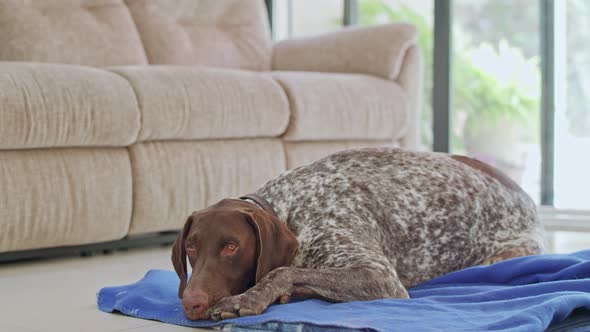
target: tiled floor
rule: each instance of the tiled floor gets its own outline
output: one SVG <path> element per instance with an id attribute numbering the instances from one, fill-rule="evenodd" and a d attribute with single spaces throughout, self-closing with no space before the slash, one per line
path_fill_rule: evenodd
<path id="1" fill-rule="evenodd" d="M 108 332 L 113 331 L 152 332 L 206 331 L 201 329 L 186 328 L 112 314 L 103 313 L 97 309 L 96 294 L 101 287 L 126 284 L 134 282 L 141 278 L 148 269 L 171 269 L 170 248 L 157 248 L 153 249 L 143 249 L 85 258 L 70 258 L 21 263 L 0 266 L 0 332 L 90 332 L 95 331 Z"/>
<path id="2" fill-rule="evenodd" d="M 161 332 L 206 331 L 202 329 L 187 328 L 113 314 L 108 314 L 98 311 L 96 304 L 96 294 L 101 287 L 128 284 L 139 280 L 148 269 L 172 269 L 170 258 L 170 248 L 150 248 L 84 258 L 76 257 L 11 264 L 0 264 L 0 332 L 91 332 L 95 331 L 106 332 L 118 331 L 141 332 Z M 586 249 L 588 243 L 585 237 Z M 568 252 L 574 249 L 568 248 Z"/>

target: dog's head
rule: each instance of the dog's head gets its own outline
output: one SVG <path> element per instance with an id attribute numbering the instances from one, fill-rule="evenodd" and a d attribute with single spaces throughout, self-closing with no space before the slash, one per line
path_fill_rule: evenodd
<path id="1" fill-rule="evenodd" d="M 208 319 L 207 310 L 222 298 L 242 293 L 261 279 L 266 274 L 277 267 L 286 266 L 292 262 L 298 247 L 296 238 L 286 225 L 271 214 L 248 202 L 234 199 L 225 199 L 205 209 L 193 213 L 186 221 L 173 246 L 172 253 L 172 262 L 180 280 L 178 296 L 182 299 L 184 311 L 189 319 Z M 193 272 L 187 281 L 187 258 Z"/>

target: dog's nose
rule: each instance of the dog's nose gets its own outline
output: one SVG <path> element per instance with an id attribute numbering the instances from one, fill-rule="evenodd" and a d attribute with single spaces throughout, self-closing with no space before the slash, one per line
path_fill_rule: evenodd
<path id="1" fill-rule="evenodd" d="M 208 296 L 205 292 L 197 290 L 198 291 L 184 291 L 182 302 L 184 310 L 187 317 L 192 320 L 201 319 L 207 319 L 208 317 L 206 312 L 208 308 Z"/>

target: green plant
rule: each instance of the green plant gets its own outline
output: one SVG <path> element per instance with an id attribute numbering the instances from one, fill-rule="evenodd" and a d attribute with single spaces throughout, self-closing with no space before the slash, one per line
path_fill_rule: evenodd
<path id="1" fill-rule="evenodd" d="M 536 132 L 538 128 L 536 119 L 540 106 L 540 98 L 538 94 L 538 88 L 540 81 L 536 59 L 525 59 L 518 49 L 512 48 L 505 41 L 501 41 L 498 46 L 498 50 L 488 44 L 481 44 L 477 47 L 459 54 L 455 60 L 454 95 L 454 101 L 455 113 L 463 113 L 467 119 L 465 130 L 475 134 L 482 128 L 494 127 L 506 121 L 514 123 L 523 128 L 526 135 L 522 138 L 528 141 L 533 141 L 537 137 Z"/>
<path id="2" fill-rule="evenodd" d="M 452 142 L 454 150 L 463 150 L 463 138 L 467 130 L 473 135 L 487 127 L 494 126 L 503 121 L 514 122 L 523 127 L 527 134 L 524 139 L 531 142 L 537 139 L 537 116 L 540 106 L 540 98 L 538 94 L 539 74 L 537 59 L 526 59 L 518 49 L 512 47 L 505 41 L 500 41 L 496 47 L 482 43 L 469 49 L 454 53 L 453 71 L 454 87 L 453 103 L 455 120 L 463 119 L 463 121 L 455 121 L 452 133 Z M 389 22 L 403 21 L 415 24 L 420 32 L 418 42 L 424 50 L 425 60 L 425 90 L 422 122 L 423 140 L 431 142 L 429 135 L 431 131 L 432 115 L 431 102 L 432 98 L 433 28 L 423 15 L 417 13 L 407 6 L 402 4 L 395 8 L 391 7 L 382 0 L 360 0 L 360 23 L 368 25 Z"/>

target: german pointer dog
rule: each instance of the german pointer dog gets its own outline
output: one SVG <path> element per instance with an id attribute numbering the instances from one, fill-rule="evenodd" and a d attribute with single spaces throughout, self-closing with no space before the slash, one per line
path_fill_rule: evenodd
<path id="1" fill-rule="evenodd" d="M 188 218 L 173 247 L 172 261 L 180 280 L 179 292 L 186 316 L 190 319 L 224 319 L 259 314 L 276 301 L 286 303 L 292 298 L 316 298 L 337 302 L 409 297 L 407 289 L 425 281 L 459 269 L 482 264 L 489 264 L 520 256 L 542 253 L 542 230 L 537 218 L 535 204 L 517 184 L 491 166 L 467 157 L 434 153 L 411 152 L 392 148 L 352 150 L 336 153 L 311 164 L 288 171 L 267 183 L 255 193 L 238 199 L 225 199 L 205 209 L 195 212 Z M 187 282 L 187 256 L 193 273 Z"/>

